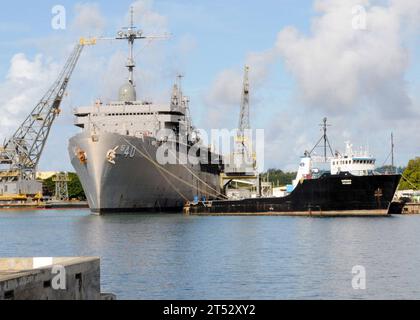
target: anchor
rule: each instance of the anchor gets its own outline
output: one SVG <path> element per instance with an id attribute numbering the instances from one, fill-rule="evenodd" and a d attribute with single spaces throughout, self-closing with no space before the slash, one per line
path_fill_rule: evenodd
<path id="1" fill-rule="evenodd" d="M 117 146 L 112 149 L 108 150 L 106 156 L 107 161 L 112 164 L 115 164 L 116 152 L 116 150 L 120 147 L 118 146 Z"/>
<path id="2" fill-rule="evenodd" d="M 377 201 L 377 205 L 379 209 L 380 207 L 380 201 L 383 195 L 382 189 L 380 188 L 378 188 L 374 193 L 374 195 Z"/>

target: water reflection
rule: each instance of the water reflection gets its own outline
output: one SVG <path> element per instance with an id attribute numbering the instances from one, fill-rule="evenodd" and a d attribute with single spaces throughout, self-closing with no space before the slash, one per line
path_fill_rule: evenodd
<path id="1" fill-rule="evenodd" d="M 168 214 L 93 216 L 86 210 L 63 211 L 50 210 L 46 211 L 0 212 L 0 256 L 101 256 L 103 290 L 116 293 L 120 298 L 145 299 L 194 299 L 198 298 L 221 299 L 255 299 L 314 298 L 318 299 L 335 298 L 343 299 L 388 298 L 420 298 L 420 278 L 416 272 L 420 266 L 420 245 L 416 239 L 420 225 L 420 217 L 364 218 L 301 218 L 279 217 L 190 217 Z M 353 265 L 364 265 L 367 271 L 367 290 L 354 290 L 351 285 Z"/>

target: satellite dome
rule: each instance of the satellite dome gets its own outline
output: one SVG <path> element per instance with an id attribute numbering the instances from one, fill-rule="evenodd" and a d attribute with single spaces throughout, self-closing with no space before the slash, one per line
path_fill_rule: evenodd
<path id="1" fill-rule="evenodd" d="M 119 90 L 119 100 L 122 101 L 127 102 L 136 101 L 136 91 L 134 85 L 130 83 L 125 83 L 127 84 L 122 85 Z"/>

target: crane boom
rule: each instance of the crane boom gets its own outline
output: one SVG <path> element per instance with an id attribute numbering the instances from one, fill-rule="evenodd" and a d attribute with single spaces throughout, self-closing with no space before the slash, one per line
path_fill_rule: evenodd
<path id="1" fill-rule="evenodd" d="M 241 101 L 240 114 L 238 127 L 239 131 L 239 135 L 243 137 L 245 133 L 245 130 L 250 129 L 249 108 L 249 66 L 245 66 L 244 71 L 243 87 Z"/>
<path id="2" fill-rule="evenodd" d="M 250 67 L 246 65 L 244 68 L 244 75 L 242 92 L 239 118 L 238 129 L 236 140 L 236 152 L 241 158 L 244 165 L 248 163 L 252 162 L 251 157 L 251 152 L 250 148 L 251 144 L 248 140 L 247 132 L 246 131 L 250 129 L 250 114 L 249 116 L 250 108 L 250 100 L 249 93 L 250 95 L 249 72 Z"/>
<path id="3" fill-rule="evenodd" d="M 0 150 L 0 164 L 6 165 L 10 165 L 10 169 L 6 170 L 9 174 L 4 171 L 0 177 L 6 177 L 10 180 L 16 179 L 23 180 L 35 180 L 36 169 L 46 142 L 53 122 L 60 112 L 60 106 L 70 79 L 84 47 L 86 45 L 94 44 L 94 41 L 88 41 L 81 39 L 70 55 L 64 67 L 56 80 L 8 141 Z"/>

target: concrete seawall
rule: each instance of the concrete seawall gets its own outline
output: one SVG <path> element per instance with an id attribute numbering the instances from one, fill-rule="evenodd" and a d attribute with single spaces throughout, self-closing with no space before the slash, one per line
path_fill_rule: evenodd
<path id="1" fill-rule="evenodd" d="M 403 209 L 403 214 L 420 214 L 420 203 L 406 203 Z"/>
<path id="2" fill-rule="evenodd" d="M 0 258 L 0 300 L 100 300 L 107 299 L 111 300 L 116 298 L 111 294 L 101 294 L 100 285 L 100 259 L 96 257 L 71 257 L 67 258 Z"/>
<path id="3" fill-rule="evenodd" d="M 275 216 L 298 217 L 388 217 L 390 216 L 386 211 L 382 210 L 356 211 L 327 211 L 325 212 L 319 211 L 291 212 L 257 212 L 253 213 L 247 212 L 220 213 L 204 212 L 187 212 L 186 213 L 184 209 L 184 214 L 194 216 Z"/>

